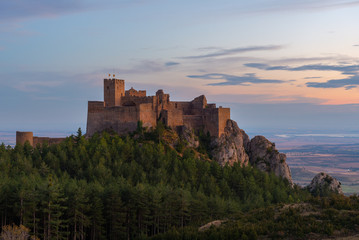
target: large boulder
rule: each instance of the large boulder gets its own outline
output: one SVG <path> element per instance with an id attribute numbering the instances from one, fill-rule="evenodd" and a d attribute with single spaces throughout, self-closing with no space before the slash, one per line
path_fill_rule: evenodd
<path id="1" fill-rule="evenodd" d="M 212 153 L 213 159 L 223 166 L 227 164 L 232 166 L 236 161 L 243 165 L 247 165 L 249 161 L 249 157 L 246 151 L 248 145 L 250 141 L 248 136 L 243 130 L 239 128 L 236 122 L 232 120 L 228 120 L 223 134 L 218 138 L 214 138 L 211 143 L 212 149 L 213 147 Z"/>
<path id="2" fill-rule="evenodd" d="M 341 184 L 338 180 L 331 176 L 325 173 L 321 172 L 316 175 L 312 180 L 310 184 L 309 186 L 308 184 L 308 189 L 312 194 L 317 195 L 323 196 L 327 195 L 331 193 L 336 193 L 343 194 L 342 187 L 341 189 Z"/>
<path id="3" fill-rule="evenodd" d="M 266 172 L 272 172 L 276 175 L 287 179 L 292 186 L 293 184 L 290 168 L 288 166 L 286 162 L 286 155 L 282 153 L 279 153 L 277 149 L 275 148 L 275 144 L 271 142 L 263 136 L 256 136 L 250 141 L 249 146 L 248 153 L 249 151 L 249 157 L 251 165 L 255 166 L 259 169 Z"/>

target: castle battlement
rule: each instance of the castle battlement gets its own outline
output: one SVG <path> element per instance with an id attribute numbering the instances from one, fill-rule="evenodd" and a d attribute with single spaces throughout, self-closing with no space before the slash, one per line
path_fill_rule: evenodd
<path id="1" fill-rule="evenodd" d="M 224 131 L 227 120 L 230 119 L 230 108 L 217 108 L 215 104 L 208 104 L 205 95 L 197 97 L 193 100 L 188 102 L 170 101 L 170 96 L 161 89 L 157 91 L 155 96 L 147 96 L 145 90 L 136 90 L 132 88 L 125 90 L 125 81 L 120 79 L 112 78 L 104 79 L 104 101 L 88 101 L 87 131 L 86 134 L 90 136 L 97 132 L 101 132 L 110 128 L 120 134 L 131 132 L 136 130 L 138 121 L 142 121 L 144 127 L 155 128 L 158 121 L 162 121 L 165 125 L 174 129 L 178 127 L 185 126 L 198 130 L 203 130 L 213 136 L 219 137 Z"/>

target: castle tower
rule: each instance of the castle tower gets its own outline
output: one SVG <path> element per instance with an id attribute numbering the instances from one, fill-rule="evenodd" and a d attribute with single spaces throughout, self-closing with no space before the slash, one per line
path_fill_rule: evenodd
<path id="1" fill-rule="evenodd" d="M 24 145 L 27 140 L 32 147 L 33 145 L 33 132 L 23 132 L 17 131 L 16 134 L 16 144 Z"/>
<path id="2" fill-rule="evenodd" d="M 125 85 L 124 80 L 122 80 L 114 78 L 110 78 L 108 79 L 104 79 L 104 103 L 105 107 L 121 106 L 121 97 L 125 95 Z"/>

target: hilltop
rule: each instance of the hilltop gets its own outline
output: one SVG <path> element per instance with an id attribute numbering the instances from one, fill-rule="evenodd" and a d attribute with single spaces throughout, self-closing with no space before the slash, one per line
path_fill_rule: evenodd
<path id="1" fill-rule="evenodd" d="M 233 214 L 279 203 L 287 203 L 301 201 L 309 197 L 309 193 L 291 185 L 288 181 L 276 176 L 239 163 L 227 164 L 223 166 L 211 159 L 207 135 L 203 134 L 193 135 L 198 140 L 198 145 L 188 146 L 186 140 L 171 129 L 160 124 L 153 130 L 147 130 L 139 125 L 135 132 L 120 136 L 116 133 L 106 132 L 87 138 L 79 131 L 78 135 L 69 137 L 59 144 L 48 145 L 44 143 L 33 147 L 27 143 L 11 148 L 0 145 L 1 184 L 0 191 L 0 212 L 6 219 L 2 225 L 21 224 L 29 228 L 31 233 L 43 239 L 48 239 L 54 235 L 66 238 L 74 238 L 74 235 L 89 239 L 143 238 L 185 227 L 198 227 L 212 220 L 230 218 Z"/>

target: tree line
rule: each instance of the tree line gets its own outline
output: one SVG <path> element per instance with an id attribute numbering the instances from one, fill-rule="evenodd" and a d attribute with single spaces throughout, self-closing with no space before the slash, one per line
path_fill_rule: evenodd
<path id="1" fill-rule="evenodd" d="M 79 128 L 78 134 L 67 138 L 62 143 L 54 145 L 43 144 L 33 147 L 26 143 L 13 148 L 0 145 L 0 203 L 1 227 L 11 224 L 22 225 L 29 229 L 31 235 L 43 239 L 144 239 L 169 232 L 191 227 L 195 228 L 212 220 L 227 218 L 238 213 L 278 203 L 289 203 L 298 202 L 308 198 L 309 193 L 298 188 L 291 188 L 287 181 L 272 174 L 264 173 L 250 166 L 244 167 L 238 164 L 222 167 L 216 161 L 205 161 L 198 158 L 199 149 L 204 154 L 206 141 L 201 140 L 200 148 L 196 149 L 187 147 L 175 148 L 166 143 L 161 137 L 168 129 L 161 126 L 152 131 L 145 131 L 140 127 L 135 133 L 124 136 L 105 132 L 86 139 Z"/>

